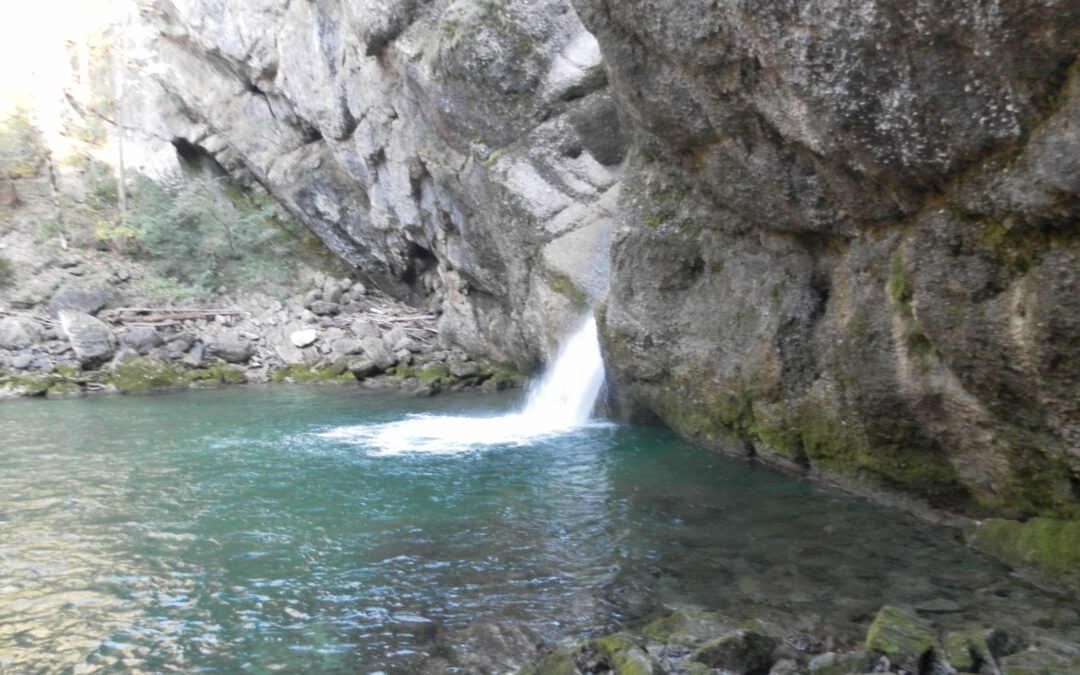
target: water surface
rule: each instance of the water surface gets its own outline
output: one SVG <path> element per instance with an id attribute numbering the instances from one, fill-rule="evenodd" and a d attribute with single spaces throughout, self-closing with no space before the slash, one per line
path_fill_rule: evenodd
<path id="1" fill-rule="evenodd" d="M 935 619 L 947 623 L 985 621 L 1024 629 L 1042 625 L 1076 639 L 1076 612 L 1067 605 L 1003 577 L 1002 569 L 960 545 L 953 534 L 831 490 L 687 446 L 660 430 L 597 424 L 566 434 L 454 453 L 386 452 L 346 429 L 399 422 L 409 414 L 494 416 L 515 408 L 514 397 L 462 395 L 423 400 L 347 389 L 294 387 L 243 388 L 162 396 L 92 398 L 72 401 L 10 401 L 0 407 L 0 672 L 416 672 L 482 621 L 521 626 L 548 639 L 632 627 L 676 607 L 698 607 L 780 620 L 854 641 L 880 605 L 949 601 L 957 606 Z"/>

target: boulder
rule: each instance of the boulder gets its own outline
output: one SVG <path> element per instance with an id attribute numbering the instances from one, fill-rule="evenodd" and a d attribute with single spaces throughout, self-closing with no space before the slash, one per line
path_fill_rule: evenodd
<path id="1" fill-rule="evenodd" d="M 340 306 L 336 303 L 324 300 L 316 300 L 310 304 L 310 311 L 318 316 L 326 316 L 338 314 L 341 310 Z"/>
<path id="2" fill-rule="evenodd" d="M 289 337 L 291 344 L 298 348 L 303 348 L 312 345 L 318 338 L 318 331 L 314 329 L 303 329 L 291 333 Z"/>
<path id="3" fill-rule="evenodd" d="M 89 367 L 94 367 L 109 360 L 115 352 L 117 344 L 115 337 L 108 325 L 88 314 L 70 309 L 60 309 L 59 315 L 62 331 L 71 344 L 80 363 Z"/>
<path id="4" fill-rule="evenodd" d="M 346 367 L 357 380 L 363 379 L 379 372 L 379 369 L 376 363 L 370 359 L 365 358 L 363 359 L 353 359 L 347 362 Z"/>
<path id="5" fill-rule="evenodd" d="M 352 324 L 353 333 L 359 338 L 373 337 L 377 338 L 381 336 L 381 332 L 377 326 L 371 321 L 359 321 Z"/>
<path id="6" fill-rule="evenodd" d="M 894 606 L 884 606 L 878 613 L 868 630 L 865 642 L 867 648 L 884 654 L 894 663 L 914 672 L 919 671 L 919 665 L 930 651 L 941 651 L 931 626 L 912 614 Z"/>
<path id="7" fill-rule="evenodd" d="M 49 314 L 55 317 L 59 317 L 59 312 L 63 310 L 71 310 L 93 315 L 105 308 L 115 301 L 115 294 L 110 291 L 99 288 L 89 288 L 83 289 L 65 287 L 58 291 L 51 300 L 48 307 Z"/>
<path id="8" fill-rule="evenodd" d="M 455 377 L 460 378 L 472 377 L 480 374 L 481 368 L 478 363 L 469 361 L 463 362 L 451 362 L 449 365 L 449 373 Z"/>
<path id="9" fill-rule="evenodd" d="M 344 338 L 335 341 L 331 344 L 331 348 L 334 353 L 346 355 L 356 354 L 363 350 L 361 340 L 350 338 Z"/>
<path id="10" fill-rule="evenodd" d="M 388 349 L 385 343 L 382 339 L 373 337 L 366 337 L 361 340 L 361 349 L 368 358 L 375 362 L 380 369 L 385 370 L 394 366 L 397 362 L 395 355 Z"/>
<path id="11" fill-rule="evenodd" d="M 160 360 L 146 357 L 133 356 L 121 359 L 108 374 L 107 381 L 122 393 L 138 393 L 154 390 L 172 389 L 185 387 L 187 382 L 178 371 L 168 364 Z"/>
<path id="12" fill-rule="evenodd" d="M 409 337 L 407 332 L 401 326 L 396 326 L 381 336 L 388 349 L 395 349 L 398 343 L 399 342 Z"/>
<path id="13" fill-rule="evenodd" d="M 33 355 L 28 353 L 21 353 L 12 358 L 11 363 L 12 367 L 18 370 L 24 370 L 30 368 L 33 363 Z"/>
<path id="14" fill-rule="evenodd" d="M 35 322 L 27 318 L 19 317 L 7 317 L 0 320 L 0 349 L 9 349 L 14 350 L 27 348 L 38 341 L 41 333 Z"/>
<path id="15" fill-rule="evenodd" d="M 775 660 L 773 654 L 778 645 L 776 640 L 766 635 L 754 631 L 744 630 L 738 630 L 729 632 L 697 649 L 691 656 L 691 660 L 705 665 L 711 668 L 717 668 L 742 673 L 767 671 Z"/>
<path id="16" fill-rule="evenodd" d="M 121 337 L 121 343 L 144 355 L 162 343 L 162 337 L 155 328 L 148 326 L 131 326 Z"/>
<path id="17" fill-rule="evenodd" d="M 209 342 L 208 346 L 212 353 L 228 363 L 240 364 L 245 363 L 252 357 L 255 348 L 251 341 L 234 331 L 229 331 L 214 336 Z"/>

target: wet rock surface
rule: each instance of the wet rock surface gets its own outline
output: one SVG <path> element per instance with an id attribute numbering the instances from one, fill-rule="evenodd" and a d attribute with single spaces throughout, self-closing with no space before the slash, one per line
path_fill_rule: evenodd
<path id="1" fill-rule="evenodd" d="M 733 453 L 750 452 L 773 464 L 881 492 L 905 492 L 942 507 L 1025 518 L 1038 514 L 1072 518 L 1080 477 L 1077 339 L 1078 280 L 1076 120 L 1080 118 L 1076 67 L 1080 6 L 1058 0 L 1005 12 L 996 2 L 965 3 L 941 12 L 924 5 L 873 0 L 847 4 L 818 0 L 795 7 L 765 3 L 673 3 L 574 0 L 578 13 L 599 41 L 616 101 L 636 146 L 622 183 L 610 292 L 602 323 L 606 356 L 627 416 L 661 421 L 698 444 Z"/>
<path id="2" fill-rule="evenodd" d="M 636 632 L 615 634 L 571 644 L 545 648 L 549 652 L 518 671 L 518 675 L 586 675 L 592 673 L 698 675 L 862 675 L 870 673 L 901 673 L 909 675 L 927 675 L 939 673 L 1021 674 L 1026 673 L 1080 673 L 1077 645 L 1050 640 L 1039 644 L 1023 644 L 1010 649 L 994 649 L 988 645 L 989 636 L 1002 635 L 998 630 L 974 624 L 968 632 L 944 635 L 931 624 L 922 622 L 907 610 L 888 606 L 882 608 L 868 629 L 864 641 L 846 650 L 822 650 L 822 646 L 833 641 L 827 636 L 818 636 L 815 647 L 806 648 L 805 635 L 779 623 L 741 620 L 729 616 L 683 609 Z M 744 627 L 715 636 L 693 651 L 684 645 L 700 643 L 703 626 L 714 627 L 740 625 Z M 1007 639 L 1018 641 L 1014 634 Z"/>

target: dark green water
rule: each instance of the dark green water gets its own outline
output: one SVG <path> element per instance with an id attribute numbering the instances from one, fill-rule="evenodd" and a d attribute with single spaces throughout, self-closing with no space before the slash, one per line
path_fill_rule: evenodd
<path id="1" fill-rule="evenodd" d="M 521 625 L 552 639 L 637 625 L 674 607 L 699 607 L 776 619 L 796 629 L 826 632 L 854 642 L 883 602 L 915 605 L 944 598 L 959 606 L 937 620 L 958 623 L 980 620 L 1025 630 L 1036 624 L 1075 638 L 1076 611 L 1021 584 L 1003 581 L 1001 569 L 958 544 L 951 533 L 829 490 L 689 447 L 658 430 L 603 425 L 527 445 L 503 445 L 472 453 L 377 455 L 363 444 L 319 435 L 339 426 L 389 422 L 411 412 L 493 414 L 516 405 L 514 398 L 461 396 L 422 400 L 339 389 L 291 387 L 200 392 L 154 397 L 105 397 L 62 402 L 12 401 L 0 405 L 0 672 L 418 672 L 431 652 L 444 653 L 481 621 Z"/>

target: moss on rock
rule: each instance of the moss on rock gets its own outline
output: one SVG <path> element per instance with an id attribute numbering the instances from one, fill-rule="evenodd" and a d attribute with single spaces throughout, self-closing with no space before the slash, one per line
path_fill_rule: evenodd
<path id="1" fill-rule="evenodd" d="M 1034 518 L 1023 523 L 1004 519 L 989 519 L 974 529 L 971 535 L 971 542 L 976 546 L 998 556 L 1013 566 L 1031 567 L 1080 592 L 1080 519 L 1070 520 L 1061 520 L 1049 518 Z"/>
<path id="2" fill-rule="evenodd" d="M 933 651 L 938 645 L 936 638 L 930 626 L 911 613 L 893 606 L 884 606 L 878 613 L 868 630 L 865 643 L 867 648 L 885 654 L 894 662 L 906 668 L 918 670 L 918 665 L 928 653 Z"/>
<path id="3" fill-rule="evenodd" d="M 577 667 L 573 653 L 568 650 L 562 649 L 549 654 L 536 663 L 523 667 L 518 671 L 516 675 L 579 675 L 580 672 Z"/>
<path id="4" fill-rule="evenodd" d="M 727 632 L 734 627 L 731 621 L 718 613 L 695 610 L 680 610 L 649 624 L 642 630 L 642 634 L 650 639 L 664 643 L 696 646 Z"/>
<path id="5" fill-rule="evenodd" d="M 981 665 L 994 663 L 992 655 L 985 635 L 978 633 L 949 633 L 944 640 L 943 646 L 946 659 L 951 666 L 961 672 L 980 672 Z"/>
<path id="6" fill-rule="evenodd" d="M 754 631 L 737 630 L 729 632 L 697 649 L 691 656 L 691 660 L 713 668 L 717 668 L 739 672 L 767 671 L 775 660 L 774 652 L 778 644 L 775 639 Z"/>
<path id="7" fill-rule="evenodd" d="M 190 370 L 184 374 L 184 378 L 194 387 L 213 386 L 224 384 L 239 384 L 247 382 L 247 376 L 243 371 L 223 362 L 219 362 L 207 368 Z"/>
<path id="8" fill-rule="evenodd" d="M 617 633 L 597 639 L 594 644 L 597 655 L 608 665 L 607 669 L 622 675 L 658 675 L 663 672 L 658 662 L 641 647 L 626 633 Z"/>
<path id="9" fill-rule="evenodd" d="M 66 365 L 56 365 L 53 369 L 54 373 L 61 377 L 71 379 L 77 378 L 82 375 L 82 371 L 78 368 Z"/>
<path id="10" fill-rule="evenodd" d="M 62 399 L 78 398 L 85 396 L 85 391 L 77 384 L 73 382 L 63 381 L 56 383 L 49 387 L 45 394 L 46 398 L 53 400 Z"/>
<path id="11" fill-rule="evenodd" d="M 288 365 L 276 370 L 270 377 L 271 382 L 320 383 L 352 384 L 357 381 L 355 376 L 350 371 L 347 363 L 337 363 L 325 366 Z"/>
<path id="12" fill-rule="evenodd" d="M 124 360 L 117 364 L 103 376 L 103 382 L 114 386 L 120 393 L 136 393 L 157 390 L 165 390 L 185 387 L 187 382 L 181 373 L 174 367 L 158 359 L 147 357 L 133 357 Z"/>

